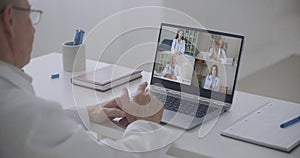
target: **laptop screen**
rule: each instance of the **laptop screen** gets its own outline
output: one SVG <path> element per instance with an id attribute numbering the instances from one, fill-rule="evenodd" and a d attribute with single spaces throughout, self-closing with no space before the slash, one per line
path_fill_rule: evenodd
<path id="1" fill-rule="evenodd" d="M 158 39 L 157 50 L 155 57 L 155 61 L 152 74 L 151 85 L 155 85 L 178 91 L 201 96 L 207 98 L 211 98 L 228 103 L 232 103 L 238 71 L 242 48 L 244 37 L 240 35 L 196 28 L 189 27 L 163 23 L 162 22 Z"/>

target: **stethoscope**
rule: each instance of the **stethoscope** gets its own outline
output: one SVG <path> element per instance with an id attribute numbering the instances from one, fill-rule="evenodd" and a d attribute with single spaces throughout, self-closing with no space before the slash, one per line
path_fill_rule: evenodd
<path id="1" fill-rule="evenodd" d="M 210 83 L 209 85 L 212 85 L 212 87 L 215 87 L 217 83 L 217 78 L 216 76 L 214 80 L 212 77 L 212 75 L 209 75 L 208 79 Z M 212 84 L 213 82 L 213 86 Z"/>

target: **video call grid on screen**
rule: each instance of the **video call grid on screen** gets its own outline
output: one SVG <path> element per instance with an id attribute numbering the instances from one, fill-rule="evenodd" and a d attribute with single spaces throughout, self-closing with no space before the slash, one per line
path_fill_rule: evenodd
<path id="1" fill-rule="evenodd" d="M 155 64 L 153 72 L 153 77 L 158 79 L 181 84 L 190 87 L 194 87 L 200 89 L 204 89 L 225 94 L 232 95 L 235 84 L 237 70 L 239 61 L 239 57 L 243 41 L 243 37 L 239 35 L 235 35 L 221 32 L 205 30 L 168 24 L 162 24 L 159 37 L 159 41 L 155 60 Z M 182 31 L 185 49 L 184 47 L 184 52 L 177 53 L 181 50 L 176 50 L 176 42 L 181 43 L 176 38 L 177 33 L 181 33 Z"/>

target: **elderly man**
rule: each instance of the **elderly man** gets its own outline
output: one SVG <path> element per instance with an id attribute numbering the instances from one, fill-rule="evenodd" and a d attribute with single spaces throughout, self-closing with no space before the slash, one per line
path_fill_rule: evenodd
<path id="1" fill-rule="evenodd" d="M 169 65 L 168 63 L 164 68 L 163 73 L 162 71 L 162 76 L 163 76 L 170 79 L 180 81 L 181 75 L 181 71 L 180 66 L 177 65 L 176 59 L 176 55 L 172 55 L 170 59 Z"/>
<path id="2" fill-rule="evenodd" d="M 209 54 L 208 52 L 209 59 L 221 62 L 225 62 L 227 57 L 226 56 L 225 50 L 223 49 L 222 48 L 223 43 L 222 40 L 217 40 L 216 43 L 216 47 L 214 48 L 210 48 L 209 50 Z"/>
<path id="3" fill-rule="evenodd" d="M 162 146 L 161 138 L 154 135 L 147 135 L 147 132 L 162 128 L 159 124 L 162 113 L 162 104 L 145 91 L 148 84 L 144 83 L 139 86 L 137 94 L 131 103 L 126 88 L 123 95 L 101 105 L 96 105 L 81 110 L 85 111 L 90 121 L 97 123 L 108 121 L 112 118 L 121 117 L 121 123 L 128 125 L 123 138 L 117 141 L 108 141 L 109 147 L 103 143 L 92 138 L 80 123 L 77 123 L 75 118 L 71 118 L 77 111 L 63 111 L 60 105 L 57 103 L 45 100 L 37 97 L 31 84 L 32 78 L 22 71 L 22 68 L 29 63 L 35 31 L 33 24 L 37 23 L 42 12 L 38 10 L 33 10 L 27 0 L 0 0 L 0 90 L 0 121 L 1 125 L 0 132 L 0 157 L 11 158 L 21 157 L 25 158 L 62 157 L 62 158 L 89 157 L 162 157 L 170 145 Z M 129 112 L 133 108 L 139 108 L 139 106 L 148 106 L 152 109 L 156 109 L 150 115 L 140 116 L 142 115 L 135 116 Z M 160 137 L 166 137 L 167 133 L 162 132 Z M 154 144 L 159 143 L 161 148 Z M 123 108 L 127 109 L 125 112 Z"/>

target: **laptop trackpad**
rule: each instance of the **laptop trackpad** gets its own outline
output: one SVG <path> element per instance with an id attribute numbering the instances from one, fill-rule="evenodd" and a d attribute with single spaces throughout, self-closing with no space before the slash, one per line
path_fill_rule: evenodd
<path id="1" fill-rule="evenodd" d="M 192 116 L 180 113 L 168 110 L 165 109 L 163 114 L 162 121 L 164 123 L 165 123 L 176 126 L 186 129 L 190 129 L 189 128 L 193 123 L 194 117 Z"/>

